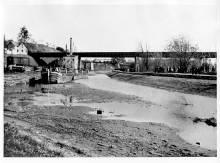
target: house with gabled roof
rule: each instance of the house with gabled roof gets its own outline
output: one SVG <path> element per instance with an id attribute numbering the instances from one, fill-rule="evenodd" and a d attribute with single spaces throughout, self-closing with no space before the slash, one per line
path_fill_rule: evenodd
<path id="1" fill-rule="evenodd" d="M 46 45 L 41 44 L 27 43 L 18 43 L 12 40 L 5 40 L 4 43 L 4 64 L 6 68 L 9 65 L 14 65 L 33 66 L 46 66 L 50 63 L 56 60 L 58 58 L 43 58 L 43 59 L 31 56 L 28 54 L 35 52 L 43 53 L 52 52 L 59 52 L 54 48 L 50 47 Z"/>
<path id="2" fill-rule="evenodd" d="M 5 54 L 17 55 L 18 54 L 26 55 L 28 54 L 28 50 L 24 44 L 23 43 L 19 43 L 15 42 L 12 40 L 8 40 L 4 42 L 4 46 Z"/>

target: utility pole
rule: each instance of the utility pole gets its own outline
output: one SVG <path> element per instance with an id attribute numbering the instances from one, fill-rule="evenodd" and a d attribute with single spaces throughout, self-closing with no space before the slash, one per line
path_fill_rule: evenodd
<path id="1" fill-rule="evenodd" d="M 4 40 L 3 45 L 3 53 L 5 56 L 5 33 L 4 35 L 4 39 L 3 42 Z"/>

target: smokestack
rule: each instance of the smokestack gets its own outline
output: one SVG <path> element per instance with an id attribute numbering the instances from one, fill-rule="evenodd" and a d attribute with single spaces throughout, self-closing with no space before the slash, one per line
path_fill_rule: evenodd
<path id="1" fill-rule="evenodd" d="M 5 34 L 4 34 L 3 47 L 3 54 L 5 54 Z"/>
<path id="2" fill-rule="evenodd" d="M 72 55 L 72 38 L 70 38 L 70 55 Z"/>

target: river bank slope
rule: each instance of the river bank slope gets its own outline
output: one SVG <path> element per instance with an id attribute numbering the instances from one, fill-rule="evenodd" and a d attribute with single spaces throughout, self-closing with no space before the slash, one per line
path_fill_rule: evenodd
<path id="1" fill-rule="evenodd" d="M 175 91 L 184 93 L 200 95 L 202 96 L 215 97 L 216 99 L 217 93 L 217 80 L 213 80 L 195 79 L 179 78 L 173 77 L 157 76 L 143 75 L 131 74 L 120 72 L 108 72 L 107 75 L 111 78 L 135 84 L 140 85 L 158 88 L 163 89 L 170 91 Z"/>

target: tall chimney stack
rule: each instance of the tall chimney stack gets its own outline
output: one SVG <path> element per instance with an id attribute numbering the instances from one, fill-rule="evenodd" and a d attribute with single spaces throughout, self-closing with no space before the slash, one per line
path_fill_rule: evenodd
<path id="1" fill-rule="evenodd" d="M 72 38 L 70 38 L 70 55 L 72 55 Z"/>

